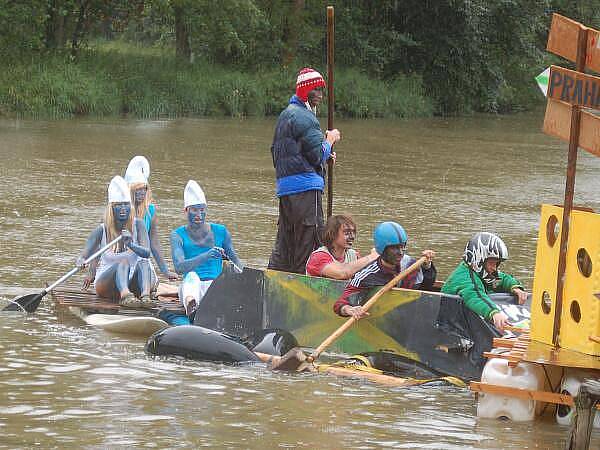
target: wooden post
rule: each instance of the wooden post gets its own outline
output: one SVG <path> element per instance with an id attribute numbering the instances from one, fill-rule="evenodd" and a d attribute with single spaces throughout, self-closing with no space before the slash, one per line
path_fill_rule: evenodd
<path id="1" fill-rule="evenodd" d="M 595 405 L 600 401 L 600 380 L 586 380 L 580 387 L 579 392 L 575 399 L 576 410 L 569 439 L 566 446 L 566 450 L 585 450 L 589 448 L 594 418 L 596 411 Z"/>
<path id="2" fill-rule="evenodd" d="M 571 120 L 567 169 L 563 213 L 561 229 L 561 238 L 558 268 L 554 319 L 553 330 L 553 343 L 556 347 L 560 346 L 560 329 L 563 301 L 564 278 L 565 276 L 570 220 L 573 203 L 577 157 L 577 151 L 579 144 L 579 136 L 581 116 L 581 108 L 577 105 L 573 105 L 571 111 Z M 585 69 L 587 44 L 587 28 L 580 26 L 578 34 L 577 47 L 576 70 L 582 73 Z"/>
<path id="3" fill-rule="evenodd" d="M 329 130 L 333 129 L 334 109 L 334 34 L 334 6 L 327 6 L 327 86 L 328 108 L 328 122 L 327 129 Z M 327 218 L 331 217 L 333 204 L 333 176 L 334 166 L 332 158 L 328 159 L 327 180 Z"/>

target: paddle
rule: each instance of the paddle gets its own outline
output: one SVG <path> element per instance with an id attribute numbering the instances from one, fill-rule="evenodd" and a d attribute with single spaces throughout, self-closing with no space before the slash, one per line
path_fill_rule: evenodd
<path id="1" fill-rule="evenodd" d="M 390 386 L 399 386 L 404 387 L 424 384 L 432 382 L 442 381 L 460 387 L 466 387 L 465 383 L 459 378 L 452 376 L 442 376 L 434 378 L 422 379 L 417 379 L 409 377 L 400 377 L 384 374 L 381 370 L 363 367 L 349 367 L 326 364 L 315 366 L 315 371 L 327 373 L 338 376 L 345 376 L 355 378 L 362 378 L 373 382 Z M 279 370 L 283 370 L 282 366 L 293 359 L 288 359 L 284 360 L 285 356 L 281 357 L 258 352 L 254 352 L 262 361 Z M 300 349 L 294 349 L 287 354 L 296 353 Z"/>
<path id="2" fill-rule="evenodd" d="M 283 370 L 294 370 L 301 371 L 307 369 L 319 357 L 321 353 L 341 336 L 358 320 L 351 316 L 346 322 L 320 344 L 312 354 L 307 356 L 298 349 L 292 349 L 282 357 L 279 364 L 274 364 L 272 369 Z M 391 289 L 408 275 L 422 266 L 426 262 L 426 257 L 422 257 L 406 269 L 398 274 L 371 297 L 362 307 L 364 311 L 368 311 L 380 297 Z"/>
<path id="3" fill-rule="evenodd" d="M 223 253 L 222 257 L 224 260 L 229 262 L 235 269 L 238 273 L 242 273 L 243 269 L 241 268 L 232 261 L 227 254 Z"/>
<path id="4" fill-rule="evenodd" d="M 34 313 L 39 306 L 42 299 L 46 294 L 76 273 L 80 271 L 83 267 L 102 254 L 122 239 L 122 234 L 115 239 L 100 249 L 84 261 L 84 266 L 80 267 L 76 267 L 64 275 L 54 283 L 43 290 L 38 294 L 31 294 L 11 300 L 11 303 L 4 308 L 3 311 L 25 311 L 29 313 Z"/>

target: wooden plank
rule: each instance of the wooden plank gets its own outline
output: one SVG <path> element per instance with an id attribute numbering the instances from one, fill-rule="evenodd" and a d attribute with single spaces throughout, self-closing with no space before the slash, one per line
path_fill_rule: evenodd
<path id="1" fill-rule="evenodd" d="M 510 348 L 511 348 L 516 344 L 517 340 L 514 338 L 493 338 L 493 348 L 501 347 Z"/>
<path id="2" fill-rule="evenodd" d="M 571 105 L 549 97 L 544 120 L 543 130 L 545 133 L 565 141 L 569 141 L 570 134 L 571 114 Z M 581 111 L 581 117 L 579 143 L 579 147 L 597 156 L 600 156 L 600 117 L 586 111 Z"/>
<path id="3" fill-rule="evenodd" d="M 574 406 L 574 401 L 572 396 L 565 394 L 561 394 L 544 391 L 539 391 L 516 388 L 512 387 L 495 385 L 482 382 L 476 382 L 472 381 L 470 384 L 470 389 L 475 392 L 486 393 L 511 397 L 529 400 L 541 401 L 543 402 L 563 405 Z"/>
<path id="4" fill-rule="evenodd" d="M 86 309 L 94 309 L 94 308 L 113 311 L 128 310 L 135 310 L 146 311 L 157 310 L 163 308 L 171 311 L 180 312 L 184 312 L 184 311 L 179 302 L 174 302 L 160 297 L 159 300 L 161 300 L 154 308 L 131 308 L 123 307 L 118 304 L 99 300 L 87 299 L 75 296 L 71 297 L 69 296 L 55 296 L 54 299 L 57 305 L 64 306 L 74 306 Z"/>
<path id="5" fill-rule="evenodd" d="M 512 354 L 509 352 L 503 353 L 483 352 L 483 357 L 490 359 L 494 358 L 498 358 L 508 360 L 508 361 L 517 362 L 521 361 L 521 358 Z"/>
<path id="6" fill-rule="evenodd" d="M 596 109 L 600 109 L 600 77 L 597 77 L 583 73 L 552 65 L 551 68 L 548 89 L 548 97 L 568 103 L 572 105 L 578 105 L 589 108 Z"/>
<path id="7" fill-rule="evenodd" d="M 522 359 L 525 362 L 529 362 L 537 364 L 547 365 L 557 367 L 565 367 L 587 369 L 595 370 L 594 377 L 600 377 L 600 357 L 584 354 L 576 351 L 563 348 L 556 348 L 552 345 L 532 340 L 529 344 L 526 352 Z"/>
<path id="8" fill-rule="evenodd" d="M 506 330 L 513 332 L 528 334 L 531 331 L 527 328 L 516 327 L 511 325 L 507 325 L 503 328 Z"/>
<path id="9" fill-rule="evenodd" d="M 585 68 L 596 72 L 600 72 L 600 33 L 596 30 L 585 26 L 580 23 L 558 14 L 553 14 L 551 26 L 546 49 L 553 53 L 569 60 L 575 63 L 577 56 L 577 41 L 579 31 L 584 29 L 588 30 Z"/>

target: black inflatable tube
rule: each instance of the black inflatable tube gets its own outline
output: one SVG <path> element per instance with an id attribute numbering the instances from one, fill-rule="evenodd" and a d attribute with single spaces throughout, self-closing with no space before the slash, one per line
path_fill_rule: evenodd
<path id="1" fill-rule="evenodd" d="M 193 325 L 184 325 L 164 329 L 152 335 L 148 340 L 145 347 L 146 354 L 157 356 L 179 356 L 190 359 L 196 360 L 227 363 L 254 362 L 260 362 L 259 358 L 240 341 L 231 336 L 216 331 Z"/>

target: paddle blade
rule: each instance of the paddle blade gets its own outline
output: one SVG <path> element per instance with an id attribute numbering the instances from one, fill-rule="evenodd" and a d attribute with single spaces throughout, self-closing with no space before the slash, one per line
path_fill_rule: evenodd
<path id="1" fill-rule="evenodd" d="M 2 311 L 25 311 L 29 313 L 33 313 L 38 308 L 43 297 L 43 294 L 31 294 L 24 296 L 12 300 Z"/>

